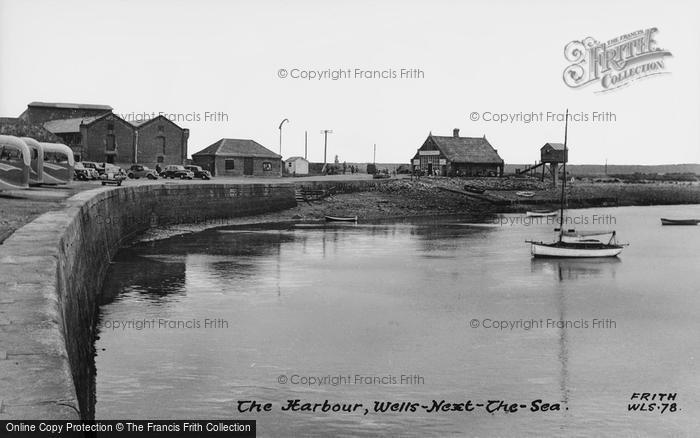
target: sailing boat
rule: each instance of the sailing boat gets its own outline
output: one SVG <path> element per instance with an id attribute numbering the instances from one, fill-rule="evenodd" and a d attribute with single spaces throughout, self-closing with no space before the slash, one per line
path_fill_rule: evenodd
<path id="1" fill-rule="evenodd" d="M 558 239 L 557 241 L 550 243 L 531 241 L 525 241 L 531 244 L 531 255 L 537 257 L 591 258 L 616 257 L 623 251 L 623 246 L 616 243 L 615 238 L 615 232 L 613 231 L 609 241 L 605 243 L 595 239 L 586 239 L 574 238 L 564 230 L 565 217 L 564 213 L 566 181 L 566 160 L 564 160 L 563 167 L 562 189 L 560 207 L 560 223 Z M 564 156 L 567 157 L 568 115 L 568 108 L 566 112 L 564 147 Z"/>

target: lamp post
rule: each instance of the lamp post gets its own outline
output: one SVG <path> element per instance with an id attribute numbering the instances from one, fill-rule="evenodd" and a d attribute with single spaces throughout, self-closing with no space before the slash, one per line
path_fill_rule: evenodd
<path id="1" fill-rule="evenodd" d="M 280 176 L 282 176 L 283 172 L 283 165 L 284 161 L 282 159 L 282 128 L 284 123 L 290 121 L 286 118 L 281 121 L 281 122 L 278 129 L 279 129 L 279 145 L 280 165 Z"/>

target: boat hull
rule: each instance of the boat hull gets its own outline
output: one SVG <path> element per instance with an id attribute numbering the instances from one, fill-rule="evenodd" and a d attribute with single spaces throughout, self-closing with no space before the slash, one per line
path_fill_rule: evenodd
<path id="1" fill-rule="evenodd" d="M 353 217 L 341 217 L 325 216 L 325 220 L 331 222 L 357 222 L 358 219 L 357 216 Z"/>
<path id="2" fill-rule="evenodd" d="M 661 221 L 662 225 L 697 225 L 700 221 L 700 220 L 696 219 L 673 219 L 661 218 Z"/>
<path id="3" fill-rule="evenodd" d="M 616 257 L 622 252 L 623 246 L 599 244 L 598 245 L 580 244 L 548 244 L 531 242 L 531 253 L 533 257 L 566 258 L 593 258 Z"/>
<path id="4" fill-rule="evenodd" d="M 527 217 L 550 217 L 557 216 L 559 212 L 555 211 L 527 211 L 526 214 Z"/>

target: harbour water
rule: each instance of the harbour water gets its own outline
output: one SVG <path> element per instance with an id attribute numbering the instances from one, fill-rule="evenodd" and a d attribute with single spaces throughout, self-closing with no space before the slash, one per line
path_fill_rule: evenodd
<path id="1" fill-rule="evenodd" d="M 373 224 L 228 228 L 180 236 L 121 250 L 110 269 L 103 292 L 96 352 L 96 419 L 258 419 L 258 436 L 694 436 L 700 428 L 700 227 L 661 227 L 659 217 L 700 217 L 700 205 L 573 210 L 568 213 L 579 229 L 617 229 L 619 241 L 631 243 L 617 260 L 532 260 L 525 239 L 553 239 L 553 223 L 528 223 L 523 215 L 506 215 L 478 221 L 462 218 L 437 218 Z M 428 412 L 419 406 L 415 412 L 374 413 L 374 401 L 415 402 L 429 407 L 433 400 L 487 405 L 492 400 L 517 404 L 517 412 L 487 412 L 485 405 L 470 412 Z M 358 412 L 292 412 L 279 409 L 293 399 L 314 403 L 363 403 Z M 634 393 L 676 393 L 662 414 L 660 403 L 652 413 L 628 411 Z M 273 411 L 254 414 L 238 413 L 238 400 L 273 402 Z M 531 411 L 534 399 L 558 406 L 559 411 Z"/>

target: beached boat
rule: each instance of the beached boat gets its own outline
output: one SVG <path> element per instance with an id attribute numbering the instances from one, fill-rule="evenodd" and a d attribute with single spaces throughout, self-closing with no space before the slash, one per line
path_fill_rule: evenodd
<path id="1" fill-rule="evenodd" d="M 559 215 L 557 210 L 532 210 L 526 212 L 526 216 L 529 217 L 547 217 Z"/>
<path id="2" fill-rule="evenodd" d="M 357 222 L 358 218 L 357 216 L 351 217 L 341 217 L 329 216 L 325 216 L 325 220 L 331 222 Z"/>
<path id="3" fill-rule="evenodd" d="M 528 191 L 520 191 L 516 192 L 516 195 L 522 197 L 532 197 L 536 194 L 534 192 Z"/>
<path id="4" fill-rule="evenodd" d="M 464 189 L 465 191 L 479 194 L 483 194 L 485 191 L 485 189 L 478 187 L 470 185 L 464 185 Z"/>
<path id="5" fill-rule="evenodd" d="M 660 218 L 662 225 L 696 225 L 700 223 L 700 219 L 674 219 Z"/>
<path id="6" fill-rule="evenodd" d="M 562 187 L 560 202 L 560 226 L 557 240 L 551 243 L 530 240 L 525 241 L 531 245 L 531 256 L 536 257 L 577 258 L 592 258 L 615 257 L 621 253 L 624 247 L 615 241 L 615 232 L 612 230 L 610 238 L 607 242 L 603 242 L 593 237 L 607 235 L 608 232 L 589 234 L 585 232 L 565 231 L 563 227 L 565 220 L 566 172 L 566 161 L 563 162 L 563 177 L 561 181 Z M 564 154 L 566 157 L 567 151 L 568 117 L 568 109 L 566 115 L 564 142 Z"/>
<path id="7" fill-rule="evenodd" d="M 21 138 L 30 149 L 30 165 L 29 184 L 34 185 L 43 184 L 43 170 L 44 150 L 40 143 L 35 139 L 28 137 L 23 137 Z"/>
<path id="8" fill-rule="evenodd" d="M 5 135 L 0 135 L 0 190 L 6 190 L 23 189 L 28 188 L 31 160 L 31 155 L 30 150 L 24 141 L 17 137 Z"/>
<path id="9" fill-rule="evenodd" d="M 58 143 L 49 143 L 39 142 L 44 151 L 43 170 L 43 183 L 48 184 L 67 184 L 72 181 L 74 172 L 74 160 L 73 151 L 66 145 Z"/>

